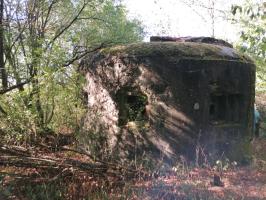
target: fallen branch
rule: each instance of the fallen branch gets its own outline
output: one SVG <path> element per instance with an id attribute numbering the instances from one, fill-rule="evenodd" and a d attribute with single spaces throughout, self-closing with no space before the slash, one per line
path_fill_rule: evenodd
<path id="1" fill-rule="evenodd" d="M 112 162 L 109 161 L 109 162 L 98 159 L 93 156 L 85 151 L 84 151 L 80 149 L 74 149 L 63 146 L 59 147 L 56 147 L 57 151 L 66 151 L 73 152 L 78 154 L 87 156 L 92 162 L 101 163 L 101 164 L 109 167 L 109 169 L 123 170 L 123 169 L 129 172 L 133 173 L 137 173 L 137 170 L 133 169 L 129 167 L 122 166 L 121 164 Z M 45 144 L 41 143 L 35 143 L 35 145 L 39 146 L 48 150 L 52 152 L 56 149 L 52 146 L 49 146 Z"/>
<path id="2" fill-rule="evenodd" d="M 31 156 L 31 154 L 29 150 L 25 148 L 18 146 L 14 146 L 0 145 L 0 151 L 2 154 L 6 154 L 20 156 Z"/>
<path id="3" fill-rule="evenodd" d="M 91 173 L 98 174 L 106 172 L 107 168 L 108 167 L 99 164 L 85 163 L 80 161 L 69 159 L 64 160 L 56 159 L 37 158 L 35 157 L 14 156 L 13 156 L 0 156 L 0 165 L 9 166 L 21 167 L 34 168 L 44 168 L 42 169 L 48 168 L 63 169 L 68 168 L 72 168 L 70 167 L 76 168 L 82 171 L 85 171 Z"/>
<path id="4" fill-rule="evenodd" d="M 62 171 L 66 169 L 71 169 L 81 171 L 93 176 L 113 176 L 123 178 L 133 178 L 138 176 L 145 177 L 149 177 L 149 174 L 144 172 L 141 170 L 137 170 L 129 166 L 125 166 L 118 163 L 103 161 L 96 159 L 91 155 L 83 151 L 75 149 L 71 149 L 66 147 L 59 147 L 58 150 L 63 151 L 69 151 L 74 152 L 81 155 L 84 155 L 90 158 L 90 162 L 84 162 L 74 159 L 67 158 L 67 159 L 57 158 L 44 156 L 40 156 L 40 152 L 31 151 L 25 148 L 17 146 L 9 146 L 0 144 L 0 154 L 3 156 L 0 156 L 0 165 L 5 166 L 10 166 L 28 168 L 33 168 L 45 170 L 49 170 L 50 169 L 55 170 Z M 52 147 L 44 145 L 40 145 L 48 149 L 52 148 Z"/>

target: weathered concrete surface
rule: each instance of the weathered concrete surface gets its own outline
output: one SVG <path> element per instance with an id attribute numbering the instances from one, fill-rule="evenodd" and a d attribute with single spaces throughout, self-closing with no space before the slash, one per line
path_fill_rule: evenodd
<path id="1" fill-rule="evenodd" d="M 150 39 L 151 42 L 164 42 L 168 41 L 181 42 L 192 42 L 203 43 L 219 45 L 232 48 L 234 47 L 229 43 L 223 40 L 210 37 L 189 37 L 191 36 L 185 37 L 178 37 L 160 36 L 151 36 Z"/>
<path id="2" fill-rule="evenodd" d="M 80 69 L 86 76 L 87 83 L 85 89 L 88 95 L 88 113 L 84 125 L 84 135 L 88 136 L 87 140 L 83 139 L 83 143 L 90 150 L 94 149 L 102 155 L 125 157 L 146 156 L 154 158 L 163 158 L 174 161 L 180 154 L 194 158 L 196 154 L 215 159 L 222 155 L 238 160 L 242 159 L 249 151 L 249 141 L 252 136 L 252 127 L 254 96 L 255 67 L 252 61 L 247 57 L 238 53 L 233 49 L 228 47 L 201 43 L 183 42 L 153 42 L 149 43 L 140 43 L 106 49 L 93 55 L 88 56 L 81 64 Z M 101 142 L 93 142 L 93 138 Z"/>

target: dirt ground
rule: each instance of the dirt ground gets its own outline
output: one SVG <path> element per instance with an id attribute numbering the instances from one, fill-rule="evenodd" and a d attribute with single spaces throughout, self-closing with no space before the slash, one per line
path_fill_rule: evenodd
<path id="1" fill-rule="evenodd" d="M 256 169 L 250 166 L 248 167 L 238 167 L 224 171 L 221 176 L 221 180 L 225 185 L 222 187 L 214 186 L 212 182 L 213 182 L 213 177 L 216 172 L 210 169 L 199 168 L 195 168 L 190 171 L 182 176 L 178 175 L 172 175 L 164 177 L 160 177 L 157 179 L 149 182 L 145 182 L 136 184 L 136 188 L 142 191 L 141 195 L 136 195 L 136 199 L 158 199 L 205 199 L 236 199 L 259 200 L 266 199 L 266 169 Z"/>
<path id="2" fill-rule="evenodd" d="M 42 200 L 63 199 L 71 199 L 75 200 L 82 199 L 143 199 L 147 200 L 160 199 L 175 199 L 194 200 L 217 199 L 229 200 L 227 199 L 241 200 L 245 199 L 250 200 L 261 200 L 266 199 L 266 138 L 258 138 L 252 142 L 253 146 L 253 162 L 247 166 L 239 166 L 235 163 L 225 163 L 212 167 L 194 167 L 188 166 L 184 163 L 171 169 L 161 170 L 162 173 L 147 178 L 139 177 L 126 181 L 120 178 L 104 176 L 95 178 L 86 173 L 73 170 L 60 177 L 57 173 L 44 171 L 39 169 L 30 168 L 4 167 L 0 167 L 0 200 L 5 200 L 12 199 L 17 200 L 21 199 L 26 200 L 38 199 Z M 64 159 L 65 156 L 81 161 L 88 159 L 84 156 L 73 154 L 66 154 L 61 152 L 51 153 L 46 153 L 45 157 L 55 157 Z M 222 183 L 221 187 L 213 185 L 214 175 L 218 175 Z"/>

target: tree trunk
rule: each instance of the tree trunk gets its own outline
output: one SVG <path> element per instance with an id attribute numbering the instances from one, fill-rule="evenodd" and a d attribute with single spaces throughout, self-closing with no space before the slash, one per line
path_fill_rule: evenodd
<path id="1" fill-rule="evenodd" d="M 7 75 L 4 62 L 4 27 L 3 22 L 4 0 L 0 0 L 0 61 L 1 73 L 2 85 L 3 89 L 6 89 L 8 86 Z"/>

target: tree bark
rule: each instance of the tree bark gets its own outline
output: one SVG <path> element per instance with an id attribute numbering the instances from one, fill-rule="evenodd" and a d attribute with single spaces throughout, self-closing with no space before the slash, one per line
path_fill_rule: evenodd
<path id="1" fill-rule="evenodd" d="M 6 89 L 8 87 L 8 83 L 6 70 L 4 62 L 4 26 L 3 22 L 4 12 L 4 0 L 0 0 L 0 61 L 1 73 L 2 85 L 3 89 Z"/>

